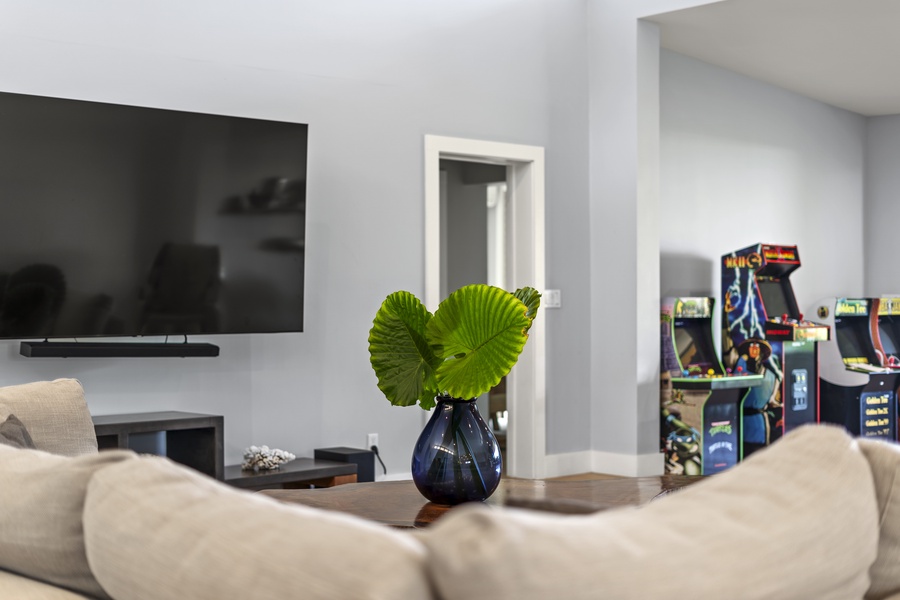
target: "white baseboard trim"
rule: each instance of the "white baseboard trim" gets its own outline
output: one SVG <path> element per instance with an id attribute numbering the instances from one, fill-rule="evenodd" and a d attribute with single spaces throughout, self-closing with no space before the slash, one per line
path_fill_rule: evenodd
<path id="1" fill-rule="evenodd" d="M 544 473 L 547 478 L 592 472 L 592 464 L 591 451 L 578 452 L 548 455 L 545 458 L 545 466 Z"/>
<path id="2" fill-rule="evenodd" d="M 640 455 L 621 454 L 599 451 L 584 451 L 578 452 L 549 455 L 545 457 L 545 478 L 588 473 L 598 473 L 634 477 L 659 475 L 663 474 L 664 466 L 663 454 L 658 452 Z M 384 475 L 376 472 L 376 481 L 400 481 L 413 479 L 410 471 Z"/>
<path id="3" fill-rule="evenodd" d="M 396 481 L 411 480 L 412 478 L 411 472 L 402 472 L 387 475 L 376 473 L 375 481 Z"/>
<path id="4" fill-rule="evenodd" d="M 664 470 L 664 462 L 662 453 L 657 452 L 640 455 L 622 454 L 599 451 L 584 451 L 580 452 L 547 455 L 545 465 L 546 478 L 585 473 L 599 473 L 634 477 L 643 476 L 662 475 Z"/>

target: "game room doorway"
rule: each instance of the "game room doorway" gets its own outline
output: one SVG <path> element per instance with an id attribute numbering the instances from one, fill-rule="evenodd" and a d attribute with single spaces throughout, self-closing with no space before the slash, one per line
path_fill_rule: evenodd
<path id="1" fill-rule="evenodd" d="M 510 290 L 528 285 L 544 291 L 544 148 L 437 136 L 425 136 L 425 303 L 429 310 L 435 310 L 441 299 L 461 283 L 492 282 Z M 529 340 L 516 366 L 504 382 L 505 390 L 496 390 L 495 403 L 503 393 L 507 411 L 504 468 L 506 474 L 513 477 L 540 478 L 545 475 L 546 450 L 545 375 L 545 319 L 537 318 L 529 333 Z M 483 187 L 493 195 L 494 210 L 484 209 L 478 223 L 454 224 L 441 200 L 442 183 L 446 193 L 451 169 L 455 176 L 486 182 Z M 482 271 L 480 275 L 453 275 L 447 246 L 459 227 L 477 228 L 480 241 L 472 242 L 482 250 L 469 259 L 463 256 L 452 262 L 463 263 L 468 261 Z M 495 221 L 490 247 L 502 250 L 489 254 L 479 246 L 487 243 L 487 220 Z M 502 210 L 495 210 L 499 196 L 503 205 Z M 493 264 L 488 281 L 488 263 Z M 468 282 L 458 278 L 477 277 Z"/>

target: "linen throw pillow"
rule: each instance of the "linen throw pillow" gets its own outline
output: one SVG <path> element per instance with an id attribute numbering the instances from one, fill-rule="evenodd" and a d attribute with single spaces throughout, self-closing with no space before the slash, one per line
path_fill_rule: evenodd
<path id="1" fill-rule="evenodd" d="M 587 516 L 569 516 L 467 505 L 452 511 L 421 537 L 429 551 L 428 569 L 442 600 L 466 600 L 477 597 L 531 600 L 561 597 L 572 599 L 642 600 L 683 595 L 694 600 L 748 599 L 811 600 L 849 600 L 862 598 L 869 584 L 868 569 L 875 559 L 878 542 L 877 508 L 871 472 L 855 441 L 838 427 L 808 426 L 797 430 L 733 468 L 639 508 L 618 509 Z"/>
<path id="2" fill-rule="evenodd" d="M 861 438 L 859 442 L 860 448 L 867 459 L 872 470 L 879 509 L 880 521 L 879 549 L 877 558 L 869 570 L 871 585 L 866 595 L 866 600 L 882 600 L 900 593 L 900 448 L 897 444 Z"/>
<path id="3" fill-rule="evenodd" d="M 108 598 L 89 568 L 85 548 L 82 523 L 85 494 L 91 476 L 112 464 L 132 459 L 135 455 L 131 451 L 115 450 L 73 458 L 54 455 L 46 452 L 0 445 L 0 562 L 0 568 L 99 598 Z"/>
<path id="4" fill-rule="evenodd" d="M 162 457 L 142 456 L 135 460 L 100 471 L 89 484 L 84 515 L 87 555 L 94 574 L 107 592 L 117 600 L 168 600 L 176 597 L 197 600 L 301 599 L 306 600 L 423 600 L 432 598 L 425 570 L 426 551 L 412 535 L 347 515 L 283 503 L 261 495 L 234 489 Z"/>
<path id="5" fill-rule="evenodd" d="M 0 423 L 0 444 L 11 446 L 17 448 L 26 448 L 35 449 L 34 443 L 24 424 L 14 415 L 10 414 L 7 418 Z"/>

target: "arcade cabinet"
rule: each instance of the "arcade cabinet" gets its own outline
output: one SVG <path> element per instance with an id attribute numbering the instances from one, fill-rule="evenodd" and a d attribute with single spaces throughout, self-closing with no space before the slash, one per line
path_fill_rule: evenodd
<path id="1" fill-rule="evenodd" d="M 876 348 L 878 325 L 878 299 L 827 298 L 814 305 L 817 317 L 824 324 L 830 326 L 834 334 L 833 339 L 819 343 L 820 384 L 820 421 L 841 424 L 853 435 L 896 440 L 896 391 L 900 372 L 885 366 L 884 353 Z"/>
<path id="2" fill-rule="evenodd" d="M 875 327 L 873 331 L 873 342 L 876 348 L 876 352 L 882 361 L 882 365 L 895 372 L 900 372 L 900 297 L 893 296 L 874 298 L 872 311 L 877 314 Z M 895 422 L 896 439 L 900 440 L 900 422 Z M 894 411 L 900 419 L 900 409 L 895 402 Z M 896 400 L 900 404 L 900 392 L 895 391 Z"/>
<path id="3" fill-rule="evenodd" d="M 722 471 L 736 464 L 741 459 L 741 405 L 749 387 L 763 383 L 761 375 L 739 372 L 727 372 L 717 358 L 712 335 L 713 298 L 703 297 L 665 298 L 661 304 L 661 450 L 665 455 L 666 472 L 674 474 L 705 475 Z"/>
<path id="4" fill-rule="evenodd" d="M 818 361 L 817 342 L 830 339 L 830 327 L 802 319 L 789 277 L 801 264 L 797 247 L 765 244 L 757 244 L 722 256 L 722 361 L 725 367 L 761 375 L 764 383 L 751 389 L 743 405 L 743 451 L 745 456 L 770 444 L 786 432 L 803 424 L 817 422 L 819 418 Z"/>
<path id="5" fill-rule="evenodd" d="M 876 328 L 872 331 L 873 342 L 882 365 L 891 369 L 900 369 L 900 297 L 880 297 L 872 300 L 873 304 L 872 311 L 877 315 L 876 322 Z"/>

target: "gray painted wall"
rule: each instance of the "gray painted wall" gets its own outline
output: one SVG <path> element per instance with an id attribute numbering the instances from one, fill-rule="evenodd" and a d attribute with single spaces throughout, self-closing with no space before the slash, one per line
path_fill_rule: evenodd
<path id="1" fill-rule="evenodd" d="M 258 6 L 235 0 L 135 3 L 0 0 L 0 88 L 8 91 L 310 123 L 305 333 L 216 337 L 223 353 L 218 359 L 43 359 L 20 358 L 16 342 L 0 342 L 0 384 L 64 377 L 81 379 L 94 414 L 170 409 L 224 414 L 227 462 L 239 462 L 242 449 L 251 444 L 266 444 L 308 456 L 316 446 L 362 446 L 367 432 L 379 432 L 383 456 L 391 474 L 405 471 L 425 413 L 413 408 L 392 408 L 377 391 L 365 348 L 372 317 L 386 294 L 402 288 L 421 295 L 423 284 L 423 135 L 436 134 L 542 146 L 547 150 L 548 286 L 565 291 L 565 308 L 546 312 L 548 336 L 548 447 L 552 453 L 590 448 L 589 340 L 583 333 L 589 318 L 588 286 L 586 37 L 583 0 L 462 0 L 437 11 L 433 4 L 400 0 L 273 1 Z"/>
<path id="2" fill-rule="evenodd" d="M 659 102 L 659 34 L 657 26 L 637 20 L 644 16 L 710 3 L 693 0 L 635 0 L 628 2 L 588 1 L 586 14 L 588 71 L 588 215 L 589 239 L 587 295 L 590 315 L 589 340 L 591 402 L 590 423 L 592 449 L 599 454 L 598 464 L 612 463 L 629 472 L 650 473 L 662 470 L 658 454 L 659 372 L 659 224 L 658 220 Z M 636 461 L 620 460 L 627 456 L 638 457 Z"/>
<path id="3" fill-rule="evenodd" d="M 662 295 L 710 295 L 720 299 L 720 259 L 721 255 L 757 243 L 797 244 L 803 266 L 790 276 L 800 309 L 814 318 L 810 310 L 818 300 L 831 296 L 855 296 L 863 293 L 864 249 L 863 245 L 865 118 L 735 73 L 665 50 L 661 58 L 661 119 L 660 274 Z"/>
<path id="4" fill-rule="evenodd" d="M 896 248 L 897 226 L 900 221 L 900 203 L 897 199 L 900 186 L 900 115 L 867 118 L 867 147 L 865 189 L 866 187 L 864 235 L 865 269 L 865 292 L 866 296 L 900 295 L 900 270 L 897 265 L 897 252 Z"/>

